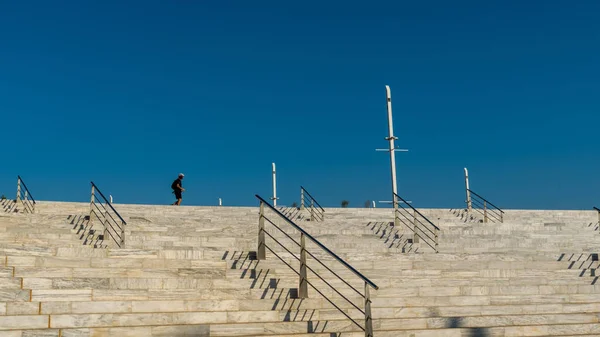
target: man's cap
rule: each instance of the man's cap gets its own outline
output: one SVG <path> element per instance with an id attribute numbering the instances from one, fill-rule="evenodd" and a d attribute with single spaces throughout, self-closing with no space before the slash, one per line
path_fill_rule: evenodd
<path id="1" fill-rule="evenodd" d="M 182 177 L 185 175 L 182 173 L 180 173 L 179 176 Z"/>

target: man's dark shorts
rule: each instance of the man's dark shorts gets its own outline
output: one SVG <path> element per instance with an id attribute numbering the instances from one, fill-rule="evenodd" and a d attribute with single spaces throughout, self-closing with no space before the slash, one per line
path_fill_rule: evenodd
<path id="1" fill-rule="evenodd" d="M 174 193 L 176 197 L 176 199 L 182 199 L 182 192 L 180 190 L 176 190 L 175 192 L 174 190 Z"/>

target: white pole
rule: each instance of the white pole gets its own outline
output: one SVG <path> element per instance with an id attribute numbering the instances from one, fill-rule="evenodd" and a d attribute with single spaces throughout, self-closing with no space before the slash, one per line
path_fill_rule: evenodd
<path id="1" fill-rule="evenodd" d="M 372 201 L 372 207 L 375 208 L 376 208 L 376 202 L 374 201 Z"/>
<path id="2" fill-rule="evenodd" d="M 273 202 L 273 206 L 277 206 L 277 202 L 276 183 L 276 167 L 275 163 L 272 163 L 272 178 L 273 184 L 272 182 L 273 190 L 273 196 L 272 198 Z"/>
<path id="3" fill-rule="evenodd" d="M 109 195 L 110 203 L 112 204 L 113 203 L 113 199 L 112 195 Z"/>
<path id="4" fill-rule="evenodd" d="M 396 169 L 395 154 L 395 146 L 394 141 L 397 139 L 394 135 L 393 126 L 392 111 L 391 92 L 390 87 L 386 84 L 386 96 L 388 117 L 389 137 L 385 139 L 389 141 L 390 164 L 391 166 L 391 173 L 393 197 L 394 211 L 396 211 L 398 207 L 398 201 L 396 197 L 397 191 Z"/>
<path id="5" fill-rule="evenodd" d="M 472 205 L 470 191 L 469 182 L 468 169 L 466 168 L 464 168 L 465 175 L 466 193 L 467 201 L 466 199 L 467 205 L 467 210 L 469 213 L 472 209 Z"/>
<path id="6" fill-rule="evenodd" d="M 219 206 L 222 206 L 222 200 L 220 197 L 218 200 L 219 202 Z"/>

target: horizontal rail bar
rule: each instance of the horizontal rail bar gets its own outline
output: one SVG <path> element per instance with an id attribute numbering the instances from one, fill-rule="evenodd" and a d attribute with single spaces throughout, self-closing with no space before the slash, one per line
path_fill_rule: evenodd
<path id="1" fill-rule="evenodd" d="M 310 240 L 330 255 L 348 269 L 374 289 L 379 289 L 379 287 L 355 269 L 342 259 L 313 237 L 303 229 L 285 216 L 265 200 L 258 195 L 254 196 L 261 201 L 269 208 L 281 217 L 293 227 L 300 232 L 305 235 Z"/>

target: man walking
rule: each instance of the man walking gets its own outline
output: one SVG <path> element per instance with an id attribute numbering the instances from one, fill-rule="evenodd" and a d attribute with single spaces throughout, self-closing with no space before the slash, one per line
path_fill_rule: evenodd
<path id="1" fill-rule="evenodd" d="M 182 194 L 185 190 L 182 186 L 182 179 L 184 178 L 184 174 L 180 173 L 178 177 L 172 184 L 171 188 L 173 189 L 173 193 L 175 194 L 177 201 L 171 205 L 175 205 L 179 206 L 182 200 Z"/>

